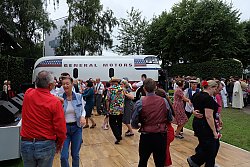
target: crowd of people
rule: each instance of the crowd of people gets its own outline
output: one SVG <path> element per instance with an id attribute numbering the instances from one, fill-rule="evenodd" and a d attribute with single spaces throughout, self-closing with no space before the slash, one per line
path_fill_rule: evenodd
<path id="1" fill-rule="evenodd" d="M 195 115 L 193 121 L 193 126 L 194 134 L 198 139 L 199 143 L 195 150 L 195 155 L 193 155 L 187 159 L 189 166 L 196 167 L 203 165 L 208 166 L 215 166 L 215 159 L 219 149 L 220 144 L 219 140 L 222 136 L 221 131 L 223 124 L 221 114 L 222 108 L 227 108 L 230 106 L 236 109 L 241 109 L 249 104 L 249 97 L 247 97 L 247 93 L 249 96 L 249 81 L 239 79 L 239 77 L 232 77 L 228 80 L 221 78 L 220 80 L 215 78 L 210 78 L 206 80 L 200 81 L 200 79 L 193 76 L 194 77 L 176 77 L 173 81 L 171 86 L 174 90 L 174 103 L 173 105 L 175 113 L 175 118 L 174 123 L 177 124 L 177 128 L 175 132 L 175 137 L 179 139 L 184 139 L 182 127 L 186 124 L 192 113 Z"/>
<path id="2" fill-rule="evenodd" d="M 222 89 L 219 93 L 222 99 L 222 103 L 224 108 L 229 108 L 227 107 L 232 106 L 232 108 L 241 109 L 249 104 L 250 104 L 250 78 L 246 79 L 242 79 L 237 76 L 233 77 L 231 75 L 231 77 L 227 79 L 223 78 L 211 78 L 209 79 L 217 80 L 221 82 Z M 183 80 L 184 82 L 183 90 L 187 90 L 187 88 L 191 86 L 191 82 L 196 82 L 197 84 L 197 88 L 201 89 L 201 83 L 200 79 L 195 77 L 196 76 L 186 76 L 188 77 L 183 76 L 183 77 L 178 76 L 170 79 L 168 83 L 168 90 L 176 90 L 178 87 L 178 83 L 176 83 L 180 80 Z"/>
<path id="3" fill-rule="evenodd" d="M 7 80 L 5 80 L 3 84 L 2 94 L 1 95 L 1 99 L 8 101 L 10 99 L 15 96 L 15 94 L 11 87 L 11 81 Z"/>
<path id="4" fill-rule="evenodd" d="M 24 163 L 24 166 L 52 166 L 53 158 L 56 152 L 61 152 L 61 166 L 69 167 L 69 152 L 71 152 L 72 160 L 72 167 L 79 167 L 79 154 L 82 142 L 82 130 L 86 128 L 94 129 L 97 125 L 93 117 L 93 110 L 96 105 L 96 116 L 105 115 L 102 127 L 106 131 L 110 127 L 114 135 L 115 140 L 115 144 L 119 144 L 122 139 L 122 122 L 128 127 L 125 136 L 129 137 L 134 135 L 130 122 L 132 113 L 134 96 L 131 92 L 133 88 L 125 76 L 123 79 L 113 78 L 104 85 L 98 77 L 95 81 L 91 78 L 84 82 L 80 80 L 73 80 L 68 73 L 62 73 L 58 81 L 49 71 L 41 71 L 36 78 L 36 88 L 31 88 L 26 91 L 24 98 L 22 112 L 21 145 L 21 152 Z"/>
<path id="5" fill-rule="evenodd" d="M 223 124 L 221 116 L 221 111 L 222 107 L 228 107 L 227 102 L 232 103 L 232 107 L 237 108 L 243 108 L 243 101 L 242 90 L 246 89 L 244 84 L 236 77 L 228 83 L 223 79 L 221 80 L 211 79 L 200 81 L 196 77 L 187 78 L 176 78 L 172 83 L 174 90 L 174 102 L 172 103 L 166 91 L 158 87 L 156 82 L 144 74 L 141 75 L 141 81 L 131 85 L 127 77 L 120 78 L 112 77 L 110 81 L 105 83 L 101 83 L 101 78 L 89 79 L 85 82 L 81 80 L 73 80 L 68 73 L 62 73 L 58 80 L 49 71 L 41 71 L 36 78 L 36 88 L 31 88 L 26 91 L 24 98 L 22 112 L 21 145 L 21 153 L 25 167 L 34 166 L 48 167 L 52 166 L 53 160 L 55 153 L 60 153 L 61 167 L 69 167 L 69 152 L 71 152 L 72 160 L 72 167 L 79 167 L 79 154 L 82 142 L 82 131 L 86 128 L 94 129 L 97 125 L 95 121 L 92 113 L 96 105 L 96 116 L 104 115 L 103 124 L 100 126 L 105 130 L 112 130 L 114 137 L 114 143 L 118 144 L 122 143 L 122 124 L 126 124 L 127 130 L 124 136 L 129 137 L 134 135 L 133 129 L 139 129 L 140 134 L 139 149 L 139 167 L 146 167 L 149 158 L 152 152 L 156 167 L 172 166 L 170 150 L 170 144 L 175 138 L 179 140 L 184 139 L 183 128 L 193 114 L 194 115 L 193 126 L 194 134 L 198 139 L 199 143 L 195 150 L 196 154 L 186 158 L 189 166 L 196 167 L 205 164 L 206 167 L 215 167 L 215 159 L 219 149 L 219 141 Z M 227 87 L 233 81 L 233 85 L 232 95 Z M 138 91 L 135 95 L 131 92 L 136 89 Z M 172 122 L 177 125 L 176 129 L 172 126 Z M 230 94 L 232 97 L 230 102 Z"/>

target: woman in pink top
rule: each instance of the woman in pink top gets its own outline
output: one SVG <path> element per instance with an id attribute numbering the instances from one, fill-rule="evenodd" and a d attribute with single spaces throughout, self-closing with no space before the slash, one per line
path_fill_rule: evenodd
<path id="1" fill-rule="evenodd" d="M 215 99 L 216 97 L 216 101 L 219 106 L 218 111 L 218 113 L 221 113 L 222 107 L 222 98 L 220 93 L 219 91 L 217 95 L 216 93 Z"/>
<path id="2" fill-rule="evenodd" d="M 220 81 L 217 81 L 218 86 L 216 91 L 215 94 L 215 100 L 217 103 L 219 107 L 218 106 L 218 111 L 216 115 L 216 127 L 219 132 L 222 128 L 222 122 L 221 117 L 222 105 L 223 103 L 222 98 L 220 93 L 223 88 L 223 87 Z M 219 138 L 221 137 L 220 135 Z"/>

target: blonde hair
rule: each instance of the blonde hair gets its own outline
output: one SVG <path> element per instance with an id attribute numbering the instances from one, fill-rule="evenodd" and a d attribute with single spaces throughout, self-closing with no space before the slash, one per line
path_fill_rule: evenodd
<path id="1" fill-rule="evenodd" d="M 214 80 L 208 80 L 207 83 L 208 81 L 208 86 L 211 87 L 218 87 L 218 85 L 216 81 Z"/>
<path id="2" fill-rule="evenodd" d="M 129 88 L 129 84 L 127 80 L 124 79 L 120 82 L 125 85 L 126 88 Z"/>

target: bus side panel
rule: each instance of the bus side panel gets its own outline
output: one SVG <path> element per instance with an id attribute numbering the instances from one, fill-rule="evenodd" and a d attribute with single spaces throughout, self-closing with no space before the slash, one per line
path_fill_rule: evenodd
<path id="1" fill-rule="evenodd" d="M 35 81 L 35 77 L 40 71 L 44 70 L 51 71 L 53 74 L 57 79 L 60 77 L 61 73 L 66 72 L 70 74 L 73 78 L 73 70 L 76 68 L 78 71 L 78 77 L 72 79 L 81 79 L 85 81 L 89 79 L 89 78 L 93 78 L 94 79 L 99 78 L 103 81 L 108 81 L 110 80 L 109 73 L 109 69 L 112 68 L 114 69 L 114 76 L 121 79 L 124 77 L 128 77 L 129 81 L 140 81 L 141 75 L 144 74 L 158 82 L 158 69 L 161 69 L 160 68 L 159 64 L 146 64 L 145 66 L 141 67 L 134 67 L 134 58 L 124 57 L 115 59 L 115 58 L 104 57 L 96 58 L 82 58 L 84 57 L 77 59 L 74 58 L 62 59 L 62 67 L 39 67 L 34 69 L 32 81 L 34 82 Z M 45 60 L 47 59 L 42 59 Z"/>

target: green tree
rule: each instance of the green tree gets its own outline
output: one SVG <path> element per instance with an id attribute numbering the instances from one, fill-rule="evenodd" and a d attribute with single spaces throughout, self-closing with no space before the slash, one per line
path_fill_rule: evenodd
<path id="1" fill-rule="evenodd" d="M 48 32 L 52 26 L 54 26 L 53 22 L 49 20 L 48 15 L 45 11 L 43 7 L 43 0 L 0 0 L 0 24 L 12 37 L 14 41 L 18 42 L 21 46 L 21 48 L 13 50 L 9 45 L 5 48 L 1 48 L 0 56 L 1 68 L 0 73 L 1 77 L 1 81 L 7 79 L 11 80 L 14 90 L 17 90 L 20 84 L 26 82 L 31 82 L 32 74 L 32 69 L 28 66 L 32 66 L 31 62 L 37 58 L 41 57 L 43 52 L 42 37 L 42 31 Z"/>
<path id="2" fill-rule="evenodd" d="M 65 53 L 70 55 L 71 54 L 78 54 L 85 55 L 87 51 L 90 55 L 91 54 L 97 53 L 101 55 L 103 49 L 111 48 L 113 41 L 111 37 L 112 30 L 118 23 L 117 19 L 114 16 L 113 11 L 108 9 L 104 12 L 101 3 L 100 5 L 100 0 L 84 0 L 80 1 L 68 0 L 67 2 L 69 6 L 69 15 L 65 22 L 66 26 L 61 29 L 60 36 L 60 46 L 56 53 L 65 55 Z M 70 30 L 66 29 L 70 26 Z M 64 50 L 61 49 L 64 48 Z"/>
<path id="3" fill-rule="evenodd" d="M 1 3 L 0 8 L 0 23 L 4 24 L 4 28 L 11 34 L 12 34 L 16 41 L 21 44 L 22 48 L 16 51 L 8 53 L 9 55 L 19 57 L 36 57 L 36 50 L 39 45 L 36 45 L 41 42 L 42 36 L 42 32 L 44 31 L 48 33 L 51 27 L 55 26 L 52 21 L 50 21 L 48 17 L 48 13 L 45 12 L 43 8 L 43 4 L 41 0 L 24 0 L 20 1 L 14 0 L 0 0 Z M 42 55 L 42 52 L 39 54 Z"/>
<path id="4" fill-rule="evenodd" d="M 220 0 L 204 0 L 199 2 L 196 0 L 186 1 L 188 0 L 183 0 L 179 5 L 175 6 L 172 10 L 173 14 L 177 16 L 176 19 L 177 20 L 176 24 L 179 24 L 179 33 L 177 34 L 179 46 L 179 51 L 180 55 L 186 63 L 188 61 L 192 62 L 207 61 L 212 59 L 210 58 L 224 58 L 235 57 L 239 52 L 239 48 L 238 44 L 242 42 L 243 38 L 242 28 L 239 24 L 240 16 L 239 12 L 237 10 L 233 10 L 231 6 Z"/>
<path id="5" fill-rule="evenodd" d="M 148 22 L 145 18 L 142 18 L 141 13 L 139 10 L 134 9 L 134 7 L 132 7 L 130 12 L 127 11 L 127 18 L 121 18 L 120 21 L 119 36 L 118 34 L 117 38 L 120 42 L 120 45 L 117 46 L 115 50 L 116 52 L 121 53 L 125 55 L 133 54 L 137 54 L 138 55 L 143 53 L 143 48 L 144 34 L 147 28 Z"/>
<path id="6" fill-rule="evenodd" d="M 167 60 L 174 63 L 176 62 L 176 58 L 185 62 L 183 63 L 194 62 L 199 62 L 208 61 L 214 58 L 237 58 L 240 52 L 239 46 L 244 41 L 243 28 L 239 23 L 240 17 L 239 19 L 240 14 L 238 10 L 233 10 L 232 6 L 221 0 L 183 0 L 180 3 L 173 6 L 171 12 L 167 14 L 163 12 L 162 17 L 157 18 L 158 21 L 151 23 L 156 24 L 167 22 L 163 28 L 158 33 L 149 35 L 150 36 L 161 36 L 159 45 L 166 50 L 161 50 L 160 54 Z M 145 50 L 149 50 L 150 46 L 150 42 L 147 43 Z M 150 39 L 146 39 L 146 41 L 150 41 Z M 165 35 L 161 35 L 162 32 Z"/>
<path id="7" fill-rule="evenodd" d="M 59 33 L 60 41 L 60 43 L 59 48 L 58 46 L 55 50 L 55 54 L 58 55 L 70 55 L 71 53 L 70 39 L 71 40 L 72 40 L 71 38 L 69 28 L 70 30 L 69 26 L 65 25 L 63 26 L 62 27 Z"/>
<path id="8" fill-rule="evenodd" d="M 240 24 L 243 26 L 244 34 L 244 39 L 245 39 L 243 43 L 240 44 L 240 50 L 241 52 L 239 57 L 238 55 L 238 59 L 243 63 L 244 67 L 248 67 L 246 66 L 250 65 L 250 20 L 246 21 L 245 21 Z"/>
<path id="9" fill-rule="evenodd" d="M 176 47 L 176 40 L 175 36 L 178 30 L 171 26 L 175 20 L 173 15 L 171 13 L 163 12 L 160 16 L 156 17 L 155 16 L 145 32 L 145 39 L 143 44 L 144 52 L 145 54 L 149 54 L 158 55 L 159 57 L 163 62 L 162 64 L 166 65 L 167 66 L 172 64 L 178 62 L 179 58 L 176 55 L 177 50 Z"/>

